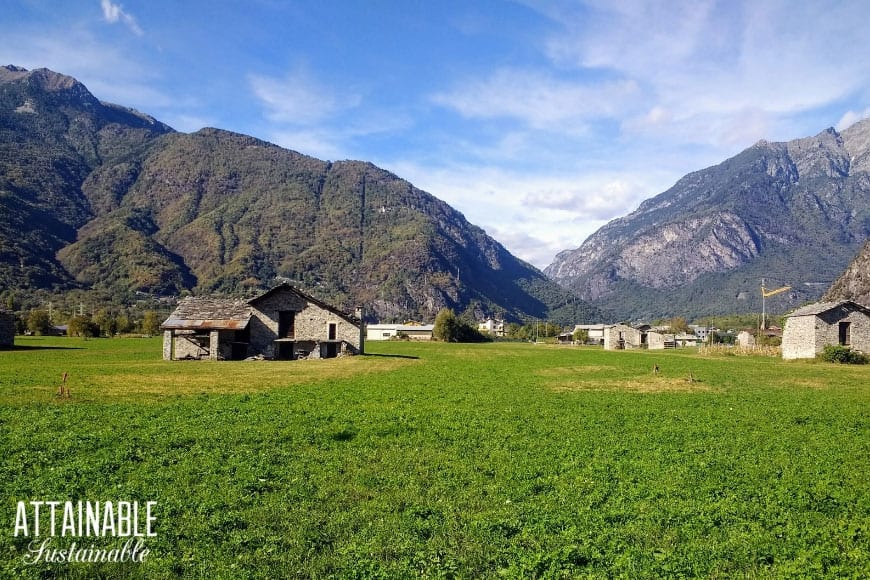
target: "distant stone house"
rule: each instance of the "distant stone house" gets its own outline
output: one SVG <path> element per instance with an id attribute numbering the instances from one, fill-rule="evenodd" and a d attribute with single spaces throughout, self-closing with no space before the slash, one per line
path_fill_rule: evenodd
<path id="1" fill-rule="evenodd" d="M 641 348 L 645 341 L 646 334 L 635 328 L 624 324 L 609 325 L 604 327 L 604 350 L 621 350 Z"/>
<path id="2" fill-rule="evenodd" d="M 737 345 L 741 347 L 756 347 L 756 338 L 754 334 L 747 330 L 742 330 L 737 334 L 736 341 Z"/>
<path id="3" fill-rule="evenodd" d="M 10 347 L 14 346 L 14 340 L 16 327 L 14 315 L 1 309 L 0 311 L 0 347 Z"/>
<path id="4" fill-rule="evenodd" d="M 176 309 L 161 326 L 164 332 L 163 355 L 164 360 L 189 359 L 238 360 L 253 356 L 261 356 L 268 359 L 289 360 L 300 358 L 330 358 L 346 354 L 361 354 L 365 350 L 360 308 L 353 317 L 287 284 L 282 284 L 251 300 L 204 297 L 189 297 L 180 301 Z"/>
<path id="5" fill-rule="evenodd" d="M 853 301 L 844 301 L 815 303 L 798 309 L 787 316 L 782 338 L 782 355 L 784 359 L 813 358 L 822 351 L 825 345 L 843 345 L 865 353 L 870 353 L 870 309 Z"/>
<path id="6" fill-rule="evenodd" d="M 587 335 L 586 344 L 592 344 L 603 345 L 604 342 L 605 324 L 588 324 L 584 325 L 578 324 L 574 326 L 574 332 L 586 330 Z"/>
<path id="7" fill-rule="evenodd" d="M 650 331 L 646 333 L 647 338 L 646 342 L 648 350 L 658 350 L 672 348 L 676 347 L 675 334 L 669 334 L 656 331 Z"/>

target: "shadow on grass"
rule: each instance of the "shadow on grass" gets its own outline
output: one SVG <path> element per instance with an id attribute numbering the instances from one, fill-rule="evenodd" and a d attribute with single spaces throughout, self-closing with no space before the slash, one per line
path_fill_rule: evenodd
<path id="1" fill-rule="evenodd" d="M 370 357 L 395 358 L 415 360 L 419 360 L 419 357 L 415 356 L 406 355 L 390 354 L 378 354 L 364 353 L 363 356 Z"/>
<path id="2" fill-rule="evenodd" d="M 0 347 L 0 352 L 5 351 L 28 351 L 51 350 L 82 350 L 83 347 L 52 346 L 42 346 L 20 345 L 15 345 L 8 347 Z"/>

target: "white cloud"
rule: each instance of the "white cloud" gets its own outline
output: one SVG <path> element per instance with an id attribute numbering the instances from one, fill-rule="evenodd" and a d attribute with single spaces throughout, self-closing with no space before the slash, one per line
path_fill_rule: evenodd
<path id="1" fill-rule="evenodd" d="M 846 129 L 855 123 L 864 119 L 870 118 L 870 106 L 862 111 L 858 112 L 851 110 L 847 111 L 836 124 L 835 128 L 839 131 Z"/>
<path id="2" fill-rule="evenodd" d="M 120 4 L 111 3 L 111 0 L 101 0 L 101 5 L 105 21 L 112 24 L 121 22 L 127 26 L 132 32 L 138 36 L 142 36 L 144 33 L 133 16 L 126 12 Z"/>
<path id="3" fill-rule="evenodd" d="M 249 75 L 249 81 L 254 94 L 266 108 L 268 117 L 272 121 L 291 124 L 299 126 L 312 125 L 328 120 L 334 115 L 356 107 L 361 103 L 361 96 L 352 92 L 342 92 L 321 83 L 301 68 L 280 79 L 258 75 Z"/>
<path id="4" fill-rule="evenodd" d="M 677 176 L 664 172 L 603 171 L 556 174 L 532 174 L 493 166 L 483 167 L 458 163 L 439 167 L 422 166 L 412 162 L 381 163 L 418 187 L 435 195 L 460 211 L 473 223 L 483 228 L 513 253 L 540 268 L 545 268 L 559 251 L 578 247 L 582 241 L 609 220 L 633 210 L 643 200 L 671 185 Z"/>
<path id="5" fill-rule="evenodd" d="M 518 120 L 535 129 L 547 129 L 558 128 L 562 130 L 577 131 L 591 118 L 616 117 L 623 109 L 631 107 L 638 93 L 637 85 L 631 80 L 622 80 L 597 84 L 580 81 L 566 81 L 540 71 L 503 68 L 494 72 L 491 76 L 483 80 L 473 80 L 448 92 L 436 94 L 431 99 L 435 103 L 455 110 L 465 117 L 489 119 L 504 117 Z"/>
<path id="6" fill-rule="evenodd" d="M 605 71 L 619 78 L 636 82 L 645 92 L 646 107 L 639 113 L 628 112 L 621 125 L 627 130 L 689 138 L 692 132 L 702 140 L 728 146 L 738 142 L 750 143 L 762 137 L 780 137 L 763 131 L 791 128 L 783 137 L 795 137 L 795 125 L 788 121 L 799 114 L 835 103 L 867 87 L 870 70 L 870 39 L 861 25 L 870 15 L 863 0 L 829 3 L 816 2 L 758 1 L 734 2 L 661 0 L 628 2 L 592 1 L 568 8 L 561 4 L 533 4 L 563 29 L 546 41 L 547 53 L 558 65 L 584 70 Z M 714 132 L 702 130 L 713 120 L 719 125 Z M 655 116 L 666 111 L 666 118 Z"/>

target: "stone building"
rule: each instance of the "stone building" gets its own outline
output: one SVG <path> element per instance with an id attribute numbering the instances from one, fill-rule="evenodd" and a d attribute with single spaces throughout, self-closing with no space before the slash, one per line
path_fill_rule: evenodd
<path id="1" fill-rule="evenodd" d="M 364 339 L 360 308 L 353 317 L 287 284 L 282 284 L 251 300 L 196 297 L 185 298 L 161 326 L 164 331 L 163 356 L 164 360 L 187 359 L 238 360 L 253 356 L 279 360 L 291 360 L 299 358 L 330 358 L 346 354 L 362 354 L 364 350 Z"/>
<path id="2" fill-rule="evenodd" d="M 870 309 L 853 301 L 845 301 L 816 303 L 800 308 L 788 315 L 782 338 L 782 355 L 784 359 L 813 358 L 822 351 L 825 345 L 843 345 L 865 353 L 870 353 Z"/>
<path id="3" fill-rule="evenodd" d="M 0 310 L 0 347 L 10 347 L 14 346 L 15 328 L 16 330 L 15 318 L 12 314 L 3 310 Z"/>
<path id="4" fill-rule="evenodd" d="M 620 350 L 641 348 L 645 342 L 646 334 L 642 331 L 624 324 L 617 324 L 604 327 L 604 350 Z"/>
<path id="5" fill-rule="evenodd" d="M 736 344 L 741 347 L 756 347 L 756 339 L 755 335 L 747 330 L 741 330 L 737 335 L 736 340 Z"/>
<path id="6" fill-rule="evenodd" d="M 675 334 L 668 334 L 655 331 L 650 331 L 645 334 L 647 334 L 647 348 L 651 350 L 659 350 L 676 348 Z"/>

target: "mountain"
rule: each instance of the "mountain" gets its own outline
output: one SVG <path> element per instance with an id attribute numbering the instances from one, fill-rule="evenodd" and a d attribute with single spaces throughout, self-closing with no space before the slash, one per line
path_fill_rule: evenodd
<path id="1" fill-rule="evenodd" d="M 840 277 L 835 281 L 822 298 L 823 301 L 852 300 L 870 307 L 870 241 L 867 241 Z"/>
<path id="2" fill-rule="evenodd" d="M 812 137 L 781 143 L 760 142 L 720 164 L 682 177 L 672 188 L 642 203 L 635 212 L 604 225 L 577 249 L 560 252 L 544 273 L 582 297 L 625 318 L 651 318 L 681 315 L 693 318 L 706 315 L 761 311 L 760 284 L 765 277 L 768 288 L 791 285 L 791 292 L 768 299 L 768 309 L 783 311 L 817 297 L 839 275 L 870 233 L 870 118 L 839 133 L 832 128 Z"/>
<path id="3" fill-rule="evenodd" d="M 373 317 L 382 319 L 431 318 L 442 307 L 518 320 L 529 316 L 574 321 L 597 319 L 601 314 L 545 277 L 540 271 L 517 258 L 447 204 L 383 169 L 361 161 L 326 162 L 244 135 L 211 128 L 184 135 L 142 113 L 99 101 L 77 80 L 45 69 L 30 71 L 10 66 L 0 68 L 0 283 L 7 288 L 87 288 L 110 292 L 120 298 L 138 292 L 174 294 L 189 290 L 199 293 L 252 293 L 275 284 L 276 280 L 290 280 L 317 296 L 341 306 L 365 305 Z"/>

